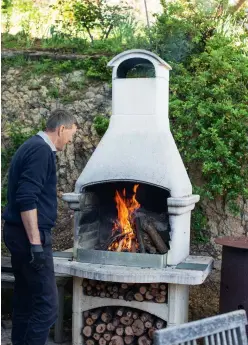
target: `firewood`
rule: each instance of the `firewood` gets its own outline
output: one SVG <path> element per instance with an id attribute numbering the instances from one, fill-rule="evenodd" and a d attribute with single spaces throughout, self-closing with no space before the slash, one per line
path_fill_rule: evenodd
<path id="1" fill-rule="evenodd" d="M 94 333 L 93 336 L 94 339 L 98 341 L 100 339 L 101 335 L 98 333 Z"/>
<path id="2" fill-rule="evenodd" d="M 131 309 L 130 311 L 129 308 L 126 312 L 126 316 L 130 318 L 131 318 L 133 313 Z"/>
<path id="3" fill-rule="evenodd" d="M 108 250 L 108 249 L 115 241 L 120 240 L 119 243 L 120 243 L 122 238 L 126 236 L 126 235 L 131 233 L 131 231 L 127 233 L 123 233 L 119 234 L 119 233 L 115 235 L 111 235 L 107 241 L 101 246 L 102 248 L 102 250 Z"/>
<path id="4" fill-rule="evenodd" d="M 145 294 L 147 291 L 147 287 L 146 286 L 142 286 L 139 288 L 139 292 L 143 295 L 145 295 Z"/>
<path id="5" fill-rule="evenodd" d="M 164 284 L 160 284 L 159 286 L 160 290 L 167 290 L 167 286 Z"/>
<path id="6" fill-rule="evenodd" d="M 120 321 L 121 323 L 122 324 L 126 326 L 128 326 L 132 324 L 133 323 L 133 319 L 129 317 L 125 316 L 127 317 L 121 317 Z"/>
<path id="7" fill-rule="evenodd" d="M 145 248 L 148 253 L 152 254 L 156 254 L 157 250 L 156 252 L 156 248 L 149 243 L 147 242 L 145 242 Z"/>
<path id="8" fill-rule="evenodd" d="M 116 250 L 116 252 L 121 252 L 122 251 L 122 247 L 124 242 L 124 238 L 120 240 L 118 246 Z"/>
<path id="9" fill-rule="evenodd" d="M 127 289 L 128 288 L 128 284 L 124 283 L 122 283 L 121 286 L 122 289 Z"/>
<path id="10" fill-rule="evenodd" d="M 132 290 L 128 290 L 125 296 L 125 300 L 129 301 L 133 301 L 134 299 L 134 292 Z"/>
<path id="11" fill-rule="evenodd" d="M 108 342 L 110 341 L 112 336 L 113 336 L 111 332 L 105 332 L 103 335 L 104 339 Z"/>
<path id="12" fill-rule="evenodd" d="M 100 316 L 102 312 L 101 309 L 95 309 L 92 311 L 90 311 L 90 315 L 91 317 L 94 321 L 98 319 Z"/>
<path id="13" fill-rule="evenodd" d="M 85 319 L 90 315 L 89 311 L 84 311 L 83 315 Z"/>
<path id="14" fill-rule="evenodd" d="M 145 295 L 145 299 L 148 300 L 153 300 L 154 296 L 149 292 L 151 291 L 147 291 Z"/>
<path id="15" fill-rule="evenodd" d="M 161 290 L 160 293 L 160 295 L 165 296 L 167 295 L 167 291 L 163 290 Z"/>
<path id="16" fill-rule="evenodd" d="M 94 322 L 94 320 L 90 317 L 88 317 L 85 321 L 85 323 L 89 326 L 91 326 Z"/>
<path id="17" fill-rule="evenodd" d="M 82 285 L 84 288 L 87 287 L 88 283 L 89 285 L 88 279 L 83 279 Z"/>
<path id="18" fill-rule="evenodd" d="M 113 292 L 112 298 L 114 299 L 118 299 L 118 293 L 116 291 L 114 294 Z"/>
<path id="19" fill-rule="evenodd" d="M 135 320 L 138 319 L 139 316 L 138 312 L 133 312 L 132 318 Z"/>
<path id="20" fill-rule="evenodd" d="M 151 287 L 154 289 L 158 289 L 159 287 L 159 283 L 151 283 Z"/>
<path id="21" fill-rule="evenodd" d="M 155 301 L 158 303 L 164 303 L 166 299 L 166 297 L 160 294 L 159 294 L 155 297 Z"/>
<path id="22" fill-rule="evenodd" d="M 119 294 L 118 299 L 123 300 L 124 300 L 124 295 L 120 295 Z"/>
<path id="23" fill-rule="evenodd" d="M 125 329 L 125 334 L 128 335 L 133 335 L 133 331 L 131 326 L 126 326 Z"/>
<path id="24" fill-rule="evenodd" d="M 138 345 L 151 345 L 152 343 L 151 339 L 150 339 L 145 335 L 144 335 L 138 338 Z"/>
<path id="25" fill-rule="evenodd" d="M 112 322 L 110 323 L 108 323 L 107 326 L 107 330 L 112 332 L 113 331 L 116 329 L 116 325 L 115 327 Z"/>
<path id="26" fill-rule="evenodd" d="M 117 315 L 121 317 L 122 316 L 124 312 L 124 308 L 122 307 L 121 307 L 117 309 L 116 314 Z"/>
<path id="27" fill-rule="evenodd" d="M 116 327 L 120 324 L 120 319 L 118 318 L 114 318 L 112 321 L 113 326 Z"/>
<path id="28" fill-rule="evenodd" d="M 89 283 L 92 287 L 96 286 L 97 282 L 96 280 L 91 280 L 90 278 Z"/>
<path id="29" fill-rule="evenodd" d="M 148 329 L 148 335 L 150 339 L 153 339 L 153 334 L 156 329 L 157 328 L 151 327 L 153 328 Z"/>
<path id="30" fill-rule="evenodd" d="M 138 319 L 134 321 L 132 325 L 132 329 L 135 336 L 140 336 L 144 333 L 145 329 L 144 324 L 140 319 Z"/>
<path id="31" fill-rule="evenodd" d="M 153 325 L 151 321 L 146 321 L 145 324 L 145 328 L 149 329 L 152 328 L 152 324 Z"/>
<path id="32" fill-rule="evenodd" d="M 158 329 L 160 329 L 164 328 L 164 326 L 165 322 L 161 319 L 157 319 L 155 323 L 155 327 Z"/>
<path id="33" fill-rule="evenodd" d="M 124 345 L 124 341 L 122 337 L 117 335 L 116 335 L 112 337 L 110 342 L 109 345 Z"/>
<path id="34" fill-rule="evenodd" d="M 112 320 L 113 314 L 111 308 L 106 308 L 105 313 L 104 311 L 101 315 L 101 320 L 105 323 L 107 324 L 108 323 Z"/>
<path id="35" fill-rule="evenodd" d="M 104 331 L 106 330 L 106 324 L 102 323 L 98 323 L 96 327 L 96 332 L 101 334 L 105 332 Z"/>
<path id="36" fill-rule="evenodd" d="M 110 292 L 112 292 L 113 288 L 112 285 L 108 285 L 107 287 L 107 291 Z"/>
<path id="37" fill-rule="evenodd" d="M 111 294 L 110 296 L 110 293 L 106 293 L 106 297 L 109 298 L 110 298 Z"/>
<path id="38" fill-rule="evenodd" d="M 101 285 L 99 284 L 97 284 L 96 287 L 97 290 L 101 290 Z"/>
<path id="39" fill-rule="evenodd" d="M 87 292 L 88 292 L 92 290 L 92 286 L 88 285 L 87 286 L 86 288 Z"/>
<path id="40" fill-rule="evenodd" d="M 116 334 L 120 336 L 122 336 L 124 333 L 124 326 L 123 325 L 119 325 L 116 329 Z"/>
<path id="41" fill-rule="evenodd" d="M 118 286 L 116 285 L 114 285 L 112 290 L 114 291 L 112 292 L 118 292 L 119 290 Z"/>
<path id="42" fill-rule="evenodd" d="M 95 341 L 92 339 L 87 339 L 85 343 L 87 345 L 95 345 Z"/>
<path id="43" fill-rule="evenodd" d="M 137 238 L 139 246 L 139 249 L 140 253 L 145 253 L 145 247 L 143 233 L 141 226 L 140 218 L 138 217 L 136 217 L 135 222 L 135 226 Z"/>
<path id="44" fill-rule="evenodd" d="M 99 345 L 106 345 L 107 343 L 107 342 L 102 336 L 99 340 Z"/>
<path id="45" fill-rule="evenodd" d="M 134 336 L 130 335 L 126 335 L 124 338 L 124 341 L 126 345 L 130 345 L 133 344 L 134 340 Z"/>
<path id="46" fill-rule="evenodd" d="M 89 326 L 85 326 L 82 331 L 82 332 L 85 336 L 89 338 L 90 336 L 91 338 L 92 332 L 92 328 Z"/>
<path id="47" fill-rule="evenodd" d="M 158 231 L 156 229 L 154 225 L 151 220 L 146 219 L 142 218 L 142 228 L 145 232 L 149 234 L 150 238 L 151 238 L 154 245 L 159 252 L 160 254 L 164 254 L 168 252 L 168 248 Z"/>
<path id="48" fill-rule="evenodd" d="M 140 302 L 142 302 L 144 300 L 144 296 L 140 293 L 135 293 L 134 297 L 135 299 L 136 300 Z"/>
<path id="49" fill-rule="evenodd" d="M 145 312 L 143 312 L 140 317 L 140 319 L 143 323 L 147 321 L 149 318 L 149 314 Z"/>
<path id="50" fill-rule="evenodd" d="M 106 293 L 102 291 L 101 293 L 100 291 L 100 297 L 102 298 L 106 297 Z"/>
<path id="51" fill-rule="evenodd" d="M 153 288 L 152 290 L 151 288 L 150 294 L 155 297 L 157 296 L 159 292 L 158 293 L 159 290 L 155 288 Z"/>

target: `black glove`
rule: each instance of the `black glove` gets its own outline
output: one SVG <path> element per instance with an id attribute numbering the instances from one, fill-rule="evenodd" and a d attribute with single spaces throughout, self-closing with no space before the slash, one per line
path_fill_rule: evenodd
<path id="1" fill-rule="evenodd" d="M 37 271 L 43 268 L 44 268 L 45 264 L 45 256 L 44 254 L 42 245 L 37 245 L 31 244 L 31 253 L 32 259 L 30 262 L 31 266 Z"/>

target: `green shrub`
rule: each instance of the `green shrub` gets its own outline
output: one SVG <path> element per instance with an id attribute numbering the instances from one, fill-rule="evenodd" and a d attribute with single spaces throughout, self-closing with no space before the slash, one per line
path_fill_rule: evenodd
<path id="1" fill-rule="evenodd" d="M 105 133 L 108 128 L 109 124 L 109 118 L 108 118 L 104 116 L 99 115 L 94 118 L 94 127 L 98 135 L 102 137 Z"/>

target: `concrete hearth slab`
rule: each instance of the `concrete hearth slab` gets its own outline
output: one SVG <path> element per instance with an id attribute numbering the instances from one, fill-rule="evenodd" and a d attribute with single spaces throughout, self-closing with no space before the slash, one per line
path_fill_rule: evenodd
<path id="1" fill-rule="evenodd" d="M 188 256 L 183 262 L 176 266 L 170 266 L 163 268 L 155 269 L 157 268 L 146 268 L 95 264 L 83 263 L 61 258 L 54 258 L 54 267 L 56 273 L 61 273 L 82 278 L 86 278 L 96 280 L 131 283 L 143 283 L 162 282 L 174 284 L 191 285 L 197 285 L 202 284 L 210 272 L 213 264 L 213 259 L 210 257 L 192 256 Z"/>

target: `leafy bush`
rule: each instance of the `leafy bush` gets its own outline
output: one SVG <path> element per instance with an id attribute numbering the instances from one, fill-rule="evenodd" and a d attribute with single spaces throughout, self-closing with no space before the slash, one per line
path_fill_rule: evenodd
<path id="1" fill-rule="evenodd" d="M 94 127 L 98 135 L 102 137 L 105 133 L 108 128 L 109 124 L 109 118 L 108 118 L 104 116 L 99 116 L 101 115 L 94 117 Z"/>
<path id="2" fill-rule="evenodd" d="M 172 130 L 186 164 L 194 169 L 201 169 L 204 182 L 203 185 L 195 186 L 202 196 L 212 199 L 221 196 L 226 203 L 233 209 L 239 196 L 248 199 L 248 110 L 247 106 L 248 98 L 248 58 L 241 46 L 235 47 L 230 39 L 216 34 L 212 39 L 207 41 L 205 51 L 198 55 L 193 56 L 187 68 L 180 64 L 174 64 L 174 73 L 171 79 L 170 114 L 172 121 Z"/>
<path id="3" fill-rule="evenodd" d="M 109 5 L 107 0 L 93 0 L 91 1 L 84 0 L 80 1 L 76 1 L 73 5 L 73 10 L 75 19 L 79 27 L 83 28 L 87 33 L 92 43 L 94 40 L 93 32 L 99 29 L 100 33 L 100 39 L 107 39 L 115 26 L 125 19 L 127 12 L 130 8 L 126 6 L 122 5 Z"/>

